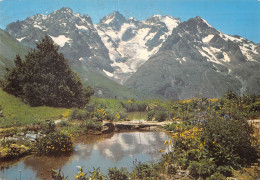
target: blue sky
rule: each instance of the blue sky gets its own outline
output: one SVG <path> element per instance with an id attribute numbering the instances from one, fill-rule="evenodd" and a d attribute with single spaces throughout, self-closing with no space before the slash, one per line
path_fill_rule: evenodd
<path id="1" fill-rule="evenodd" d="M 155 14 L 170 15 L 174 17 L 179 17 L 183 21 L 187 20 L 192 17 L 199 16 L 207 20 L 215 28 L 227 34 L 234 35 L 240 35 L 256 43 L 260 43 L 260 0 L 0 0 L 0 28 L 5 29 L 6 25 L 17 20 L 23 20 L 27 17 L 34 15 L 38 13 L 47 14 L 62 7 L 70 7 L 75 13 L 79 12 L 82 14 L 88 14 L 96 24 L 104 16 L 115 11 L 120 11 L 126 18 L 133 17 L 140 20 L 144 20 Z"/>

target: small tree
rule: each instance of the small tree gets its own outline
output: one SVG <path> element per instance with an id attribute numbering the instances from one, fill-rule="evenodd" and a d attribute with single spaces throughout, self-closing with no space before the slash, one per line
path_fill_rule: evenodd
<path id="1" fill-rule="evenodd" d="M 80 80 L 78 75 L 71 70 L 66 59 L 64 58 L 63 54 L 58 52 L 59 48 L 58 46 L 54 45 L 53 41 L 46 35 L 41 42 L 37 45 L 37 49 L 29 52 L 25 58 L 23 62 L 19 56 L 16 57 L 15 62 L 15 67 L 9 70 L 5 76 L 5 80 L 3 84 L 3 89 L 7 92 L 21 98 L 26 102 L 32 106 L 40 106 L 42 105 L 58 107 L 82 107 L 87 104 L 89 100 L 91 95 L 93 95 L 93 91 L 91 87 L 84 88 Z"/>

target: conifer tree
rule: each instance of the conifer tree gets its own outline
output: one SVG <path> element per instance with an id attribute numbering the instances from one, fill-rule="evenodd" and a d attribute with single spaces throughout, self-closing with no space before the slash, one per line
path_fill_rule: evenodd
<path id="1" fill-rule="evenodd" d="M 82 107 L 87 104 L 92 94 L 93 96 L 93 91 L 91 87 L 84 88 L 80 80 L 78 75 L 71 70 L 68 64 L 68 61 L 64 58 L 63 54 L 58 52 L 59 47 L 54 44 L 51 38 L 46 35 L 40 43 L 37 43 L 37 49 L 29 52 L 25 57 L 23 62 L 19 56 L 16 57 L 15 62 L 15 67 L 9 70 L 6 75 L 3 87 L 5 91 L 21 98 L 26 102 L 32 106 L 42 106 L 42 105 L 58 107 Z"/>

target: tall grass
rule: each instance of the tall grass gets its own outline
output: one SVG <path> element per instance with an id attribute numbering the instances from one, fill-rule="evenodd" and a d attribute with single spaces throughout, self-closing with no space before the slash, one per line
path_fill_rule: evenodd
<path id="1" fill-rule="evenodd" d="M 33 123 L 37 123 L 47 119 L 51 119 L 53 120 L 61 118 L 69 113 L 69 109 L 62 108 L 44 107 L 46 106 L 40 107 L 31 107 L 28 105 L 24 103 L 19 99 L 5 92 L 1 89 L 0 90 L 0 104 L 2 108 L 4 117 L 0 117 L 0 127 L 4 127 L 19 126 L 28 124 Z"/>

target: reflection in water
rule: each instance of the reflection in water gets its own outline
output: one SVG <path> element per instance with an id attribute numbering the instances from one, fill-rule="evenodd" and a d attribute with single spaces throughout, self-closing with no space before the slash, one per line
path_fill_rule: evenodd
<path id="1" fill-rule="evenodd" d="M 147 113 L 148 112 L 130 112 L 126 114 L 128 115 L 127 116 L 130 121 L 136 121 L 141 122 L 146 121 Z"/>
<path id="2" fill-rule="evenodd" d="M 61 169 L 65 176 L 68 176 L 71 180 L 77 172 L 76 166 L 82 166 L 86 172 L 94 169 L 93 168 L 101 167 L 101 173 L 106 174 L 108 167 L 126 167 L 130 170 L 133 166 L 133 161 L 136 159 L 142 162 L 157 160 L 161 154 L 157 151 L 160 149 L 164 149 L 167 147 L 162 143 L 169 138 L 168 135 L 162 132 L 124 132 L 122 133 L 118 133 L 99 136 L 86 136 L 82 137 L 76 141 L 75 151 L 71 156 L 53 157 L 29 157 L 8 169 L 6 168 L 1 169 L 0 178 L 13 179 L 19 179 L 19 170 L 22 170 L 22 179 L 39 179 L 50 178 L 49 170 L 54 169 Z"/>

